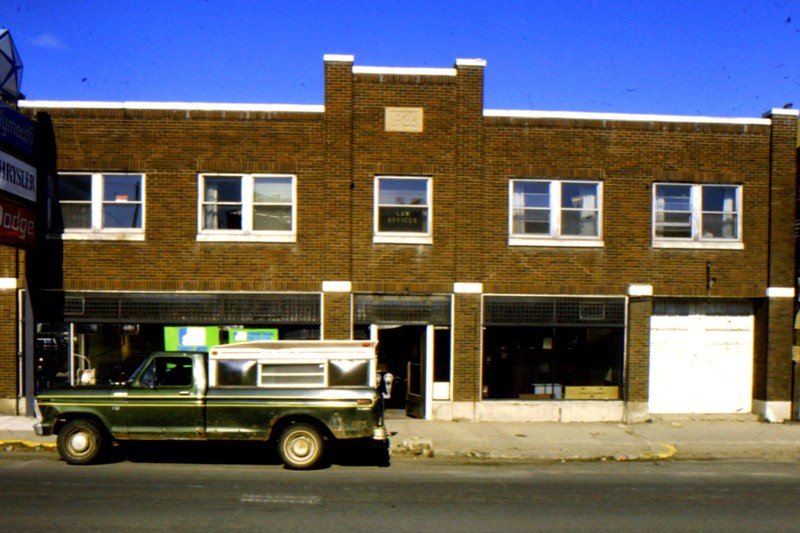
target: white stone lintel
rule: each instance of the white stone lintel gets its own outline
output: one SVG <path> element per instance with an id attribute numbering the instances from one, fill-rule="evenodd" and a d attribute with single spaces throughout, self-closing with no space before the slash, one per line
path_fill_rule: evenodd
<path id="1" fill-rule="evenodd" d="M 348 281 L 323 281 L 322 287 L 322 291 L 326 293 L 347 293 L 352 292 L 352 282 Z"/>
<path id="2" fill-rule="evenodd" d="M 458 283 L 454 283 L 453 292 L 457 294 L 482 294 L 483 290 L 483 283 Z"/>
<path id="3" fill-rule="evenodd" d="M 628 295 L 632 297 L 642 297 L 653 296 L 653 286 L 650 284 L 631 284 L 628 288 Z"/>

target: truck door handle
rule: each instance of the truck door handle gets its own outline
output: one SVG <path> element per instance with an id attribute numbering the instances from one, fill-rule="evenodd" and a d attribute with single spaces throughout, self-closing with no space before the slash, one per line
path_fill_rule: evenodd
<path id="1" fill-rule="evenodd" d="M 182 396 L 188 396 L 190 395 L 190 391 L 180 391 L 178 394 Z"/>

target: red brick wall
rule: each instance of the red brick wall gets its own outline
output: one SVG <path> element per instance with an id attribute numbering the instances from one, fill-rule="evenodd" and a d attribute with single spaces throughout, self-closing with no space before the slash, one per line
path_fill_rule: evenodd
<path id="1" fill-rule="evenodd" d="M 649 365 L 650 343 L 650 321 L 653 306 L 651 298 L 632 298 L 629 302 L 628 329 L 628 338 L 624 400 L 632 402 L 646 402 L 649 397 Z"/>
<path id="2" fill-rule="evenodd" d="M 619 122 L 594 120 L 513 119 L 488 117 L 483 197 L 494 200 L 481 214 L 486 240 L 484 276 L 503 285 L 487 290 L 586 294 L 601 293 L 624 294 L 626 282 L 653 284 L 656 296 L 706 296 L 706 263 L 710 261 L 716 281 L 711 296 L 763 296 L 767 279 L 766 260 L 768 223 L 769 126 Z M 603 248 L 508 247 L 508 180 L 515 177 L 535 177 L 577 179 L 603 180 Z M 652 183 L 660 181 L 676 181 L 692 183 L 735 183 L 744 184 L 744 251 L 655 249 L 651 246 Z"/>
<path id="3" fill-rule="evenodd" d="M 13 289 L 2 289 L 0 293 L 0 398 L 17 398 L 17 366 L 18 338 L 17 291 Z M 0 245 L 0 278 L 15 278 L 24 276 L 24 251 L 18 251 L 10 246 Z"/>
<path id="4" fill-rule="evenodd" d="M 451 293 L 453 282 L 483 282 L 485 293 L 626 295 L 628 283 L 652 283 L 655 296 L 707 296 L 706 264 L 710 262 L 715 280 L 711 297 L 763 298 L 767 286 L 794 286 L 793 236 L 796 153 L 789 154 L 786 140 L 796 127 L 796 118 L 782 117 L 773 128 L 764 124 L 717 124 L 574 119 L 483 117 L 483 67 L 459 65 L 456 76 L 353 73 L 349 59 L 325 62 L 325 113 L 51 109 L 61 171 L 126 171 L 146 173 L 146 240 L 142 242 L 105 242 L 47 241 L 53 254 L 63 247 L 63 288 L 99 290 L 320 290 L 322 281 L 352 281 L 354 292 Z M 288 244 L 196 242 L 199 172 L 278 172 L 298 175 L 297 242 Z M 603 248 L 518 247 L 508 245 L 508 182 L 519 176 L 603 181 Z M 651 246 L 652 184 L 660 181 L 743 184 L 743 250 L 656 249 Z M 433 245 L 380 244 L 373 242 L 374 180 L 379 175 L 430 176 L 433 181 Z M 479 298 L 459 295 L 455 300 L 454 347 L 455 399 L 479 399 L 480 347 Z M 629 400 L 646 399 L 647 312 L 638 301 L 631 306 Z M 756 348 L 762 361 L 781 347 L 767 394 L 784 397 L 787 386 L 784 318 L 779 332 Z M 385 107 L 423 107 L 424 129 L 419 133 L 384 131 Z M 343 337 L 349 325 L 330 313 L 346 307 L 338 295 L 330 297 L 337 306 L 326 311 L 326 336 Z M 60 274 L 54 269 L 50 287 L 61 287 Z"/>

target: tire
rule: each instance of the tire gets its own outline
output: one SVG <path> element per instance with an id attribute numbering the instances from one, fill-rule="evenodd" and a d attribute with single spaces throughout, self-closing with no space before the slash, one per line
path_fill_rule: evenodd
<path id="1" fill-rule="evenodd" d="M 58 452 L 64 461 L 72 465 L 84 465 L 93 463 L 101 458 L 106 448 L 106 436 L 99 426 L 95 422 L 85 419 L 75 419 L 67 423 L 58 434 L 57 443 Z"/>
<path id="2" fill-rule="evenodd" d="M 307 470 L 320 466 L 324 458 L 325 448 L 325 441 L 318 429 L 312 425 L 303 423 L 296 423 L 287 427 L 281 434 L 278 445 L 278 450 L 282 461 L 287 468 L 298 470 Z"/>

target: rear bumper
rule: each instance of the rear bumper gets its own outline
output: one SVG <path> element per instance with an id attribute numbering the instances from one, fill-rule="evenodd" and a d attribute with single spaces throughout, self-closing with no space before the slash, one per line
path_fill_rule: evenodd
<path id="1" fill-rule="evenodd" d="M 375 440 L 387 440 L 388 436 L 387 432 L 385 427 L 375 427 L 373 430 L 373 437 L 371 437 Z"/>

